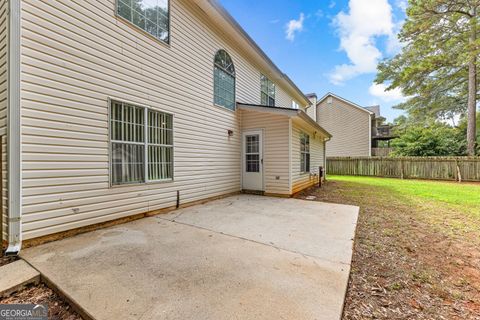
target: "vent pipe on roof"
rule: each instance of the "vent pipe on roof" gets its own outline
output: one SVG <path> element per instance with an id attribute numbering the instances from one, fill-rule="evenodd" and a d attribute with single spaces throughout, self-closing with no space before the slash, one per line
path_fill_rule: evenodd
<path id="1" fill-rule="evenodd" d="M 306 112 L 316 123 L 317 119 L 317 95 L 314 93 L 310 94 L 307 94 L 306 96 L 309 100 L 311 104 L 307 109 Z"/>

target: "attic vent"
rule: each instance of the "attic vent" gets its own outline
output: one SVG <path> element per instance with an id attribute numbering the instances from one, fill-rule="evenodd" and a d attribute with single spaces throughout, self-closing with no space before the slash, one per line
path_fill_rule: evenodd
<path id="1" fill-rule="evenodd" d="M 333 100 L 332 97 L 328 97 L 327 100 L 327 104 L 332 104 Z"/>

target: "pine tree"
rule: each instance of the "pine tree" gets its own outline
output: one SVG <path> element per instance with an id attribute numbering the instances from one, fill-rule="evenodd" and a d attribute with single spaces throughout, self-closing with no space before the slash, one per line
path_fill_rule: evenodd
<path id="1" fill-rule="evenodd" d="M 397 107 L 407 111 L 410 115 L 422 117 L 429 116 L 448 118 L 458 114 L 468 117 L 467 142 L 467 153 L 474 156 L 476 147 L 476 114 L 477 108 L 479 75 L 477 70 L 479 65 L 480 41 L 478 36 L 480 0 L 410 0 L 407 10 L 407 18 L 398 37 L 405 45 L 401 52 L 395 57 L 380 64 L 376 83 L 389 83 L 389 89 L 400 88 L 409 99 Z"/>

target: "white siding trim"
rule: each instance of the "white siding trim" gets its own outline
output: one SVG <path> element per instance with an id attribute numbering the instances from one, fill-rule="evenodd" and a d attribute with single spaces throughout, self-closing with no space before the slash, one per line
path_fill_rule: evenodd
<path id="1" fill-rule="evenodd" d="M 293 151 L 292 142 L 293 128 L 292 124 L 292 120 L 290 117 L 289 122 L 289 142 L 288 140 L 289 148 L 289 165 L 288 163 L 289 169 L 289 190 L 289 194 L 292 194 L 292 169 L 292 149 Z"/>
<path id="2" fill-rule="evenodd" d="M 7 114 L 8 92 L 7 88 L 8 84 L 8 70 L 7 66 L 8 54 L 8 5 L 9 1 L 5 0 L 0 1 L 0 85 L 0 135 L 2 147 L 1 152 L 2 161 L 1 166 L 2 173 L 1 178 L 2 206 L 2 211 L 0 214 L 0 229 L 1 239 L 7 241 L 8 217 L 8 207 L 7 162 Z"/>
<path id="3" fill-rule="evenodd" d="M 6 254 L 18 254 L 21 248 L 22 238 L 22 223 L 21 219 L 22 213 L 22 175 L 21 132 L 20 83 L 21 70 L 20 63 L 21 31 L 21 1 L 9 1 L 9 27 L 8 42 L 9 46 L 8 61 L 8 113 L 7 117 L 8 135 L 8 149 L 7 153 L 8 161 L 8 213 L 9 218 L 8 223 L 8 246 Z"/>

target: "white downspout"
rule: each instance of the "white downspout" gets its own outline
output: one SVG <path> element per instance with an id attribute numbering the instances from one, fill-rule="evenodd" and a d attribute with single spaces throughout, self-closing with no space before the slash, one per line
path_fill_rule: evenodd
<path id="1" fill-rule="evenodd" d="M 323 142 L 324 156 L 324 178 L 326 181 L 327 171 L 327 142 L 331 140 L 331 138 L 327 137 L 328 138 L 324 138 Z"/>
<path id="2" fill-rule="evenodd" d="M 20 91 L 20 60 L 21 22 L 20 18 L 21 10 L 21 0 L 9 0 L 8 5 L 8 60 L 7 67 L 8 71 L 7 132 L 7 142 L 8 192 L 8 247 L 5 253 L 7 255 L 16 255 L 20 252 L 22 243 L 22 224 L 21 220 L 22 202 L 22 190 L 21 169 L 22 165 L 21 148 L 21 122 Z"/>
<path id="3" fill-rule="evenodd" d="M 369 149 L 368 154 L 370 158 L 372 155 L 372 123 L 373 119 L 372 118 L 376 115 L 370 115 L 369 120 Z"/>

